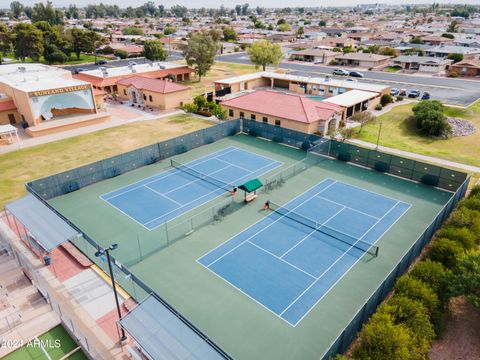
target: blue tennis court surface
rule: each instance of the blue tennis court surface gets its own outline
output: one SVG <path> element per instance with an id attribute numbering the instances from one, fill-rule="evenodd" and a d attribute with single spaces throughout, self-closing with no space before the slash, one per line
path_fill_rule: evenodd
<path id="1" fill-rule="evenodd" d="M 121 188 L 101 196 L 101 198 L 138 223 L 150 230 L 221 195 L 227 191 L 177 168 L 172 169 Z M 186 164 L 189 168 L 202 174 L 207 175 L 229 184 L 240 185 L 247 181 L 260 176 L 282 165 L 281 162 L 234 147 L 228 147 L 217 152 L 208 155 Z"/>
<path id="2" fill-rule="evenodd" d="M 283 206 L 288 213 L 271 212 L 269 215 L 202 257 L 197 261 L 242 292 L 295 327 L 336 283 L 364 256 L 365 252 L 356 246 L 361 242 L 375 244 L 400 217 L 409 209 L 410 205 L 391 198 L 328 178 L 313 187 Z M 318 231 L 297 221 L 292 220 L 291 212 L 310 219 L 321 225 Z M 343 242 L 326 233 L 343 234 L 349 242 Z M 381 247 L 378 256 L 383 256 Z"/>

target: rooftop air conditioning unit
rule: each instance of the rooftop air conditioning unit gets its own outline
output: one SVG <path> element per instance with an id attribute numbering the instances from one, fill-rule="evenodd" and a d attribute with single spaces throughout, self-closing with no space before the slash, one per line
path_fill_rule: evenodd
<path id="1" fill-rule="evenodd" d="M 164 69 L 165 69 L 167 68 L 163 65 L 159 64 L 159 68 L 163 70 Z"/>
<path id="2" fill-rule="evenodd" d="M 19 68 L 18 66 L 18 71 L 24 73 L 26 72 L 26 67 L 22 66 L 20 66 Z"/>

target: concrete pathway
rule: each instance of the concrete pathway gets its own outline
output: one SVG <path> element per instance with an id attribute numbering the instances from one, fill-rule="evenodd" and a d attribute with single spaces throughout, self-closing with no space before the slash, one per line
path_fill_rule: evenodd
<path id="1" fill-rule="evenodd" d="M 378 149 L 384 152 L 418 160 L 447 167 L 454 168 L 473 173 L 480 173 L 480 167 L 472 166 L 434 157 L 419 154 L 396 149 L 383 146 L 379 146 Z M 372 143 L 360 140 L 354 139 L 349 139 L 348 142 L 372 149 L 376 148 L 376 145 Z"/>

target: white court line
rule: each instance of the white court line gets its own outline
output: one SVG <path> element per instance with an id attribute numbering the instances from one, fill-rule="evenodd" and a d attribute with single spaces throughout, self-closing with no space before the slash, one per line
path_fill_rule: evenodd
<path id="1" fill-rule="evenodd" d="M 125 191 L 108 198 L 107 201 L 119 196 L 140 188 L 155 182 L 166 178 L 179 173 L 174 169 L 170 169 L 160 173 L 125 186 L 105 194 L 104 194 L 99 197 L 103 197 L 107 195 L 115 192 L 124 188 L 126 188 L 139 183 L 148 179 L 156 177 L 160 175 L 164 175 L 159 177 L 140 185 L 136 186 Z M 193 166 L 195 166 L 216 158 L 216 157 L 225 154 L 223 153 L 212 156 L 210 156 L 216 153 L 213 153 L 197 159 L 192 161 L 186 164 L 195 163 Z M 233 152 L 236 148 L 234 148 L 224 153 Z M 196 161 L 203 159 L 203 160 L 198 162 Z"/>
<path id="2" fill-rule="evenodd" d="M 376 192 L 374 191 L 365 189 L 359 186 L 353 185 L 352 184 L 339 181 L 339 183 L 340 183 L 356 188 L 365 192 L 371 193 L 377 195 L 377 196 L 389 199 L 395 202 L 395 203 L 399 201 L 399 200 L 393 198 Z M 406 204 L 411 205 L 411 204 L 406 203 Z M 390 176 L 392 175 L 387 175 Z M 376 173 L 375 171 L 374 173 Z"/>
<path id="3" fill-rule="evenodd" d="M 277 259 L 298 270 L 307 275 L 313 279 L 316 280 L 317 278 L 313 275 L 301 269 L 285 260 L 281 258 L 267 250 L 256 244 L 251 242 L 251 241 L 248 240 L 243 243 L 243 244 L 248 243 L 265 252 Z"/>
<path id="4" fill-rule="evenodd" d="M 343 208 L 342 208 L 336 212 L 321 224 L 320 225 L 318 228 L 318 229 L 313 230 L 311 233 L 306 236 L 299 242 L 284 253 L 281 257 L 282 258 L 295 248 L 301 243 L 308 238 L 325 224 L 330 220 L 340 213 L 342 211 L 346 208 L 345 207 L 344 205 Z"/>
<path id="5" fill-rule="evenodd" d="M 230 250 L 226 253 L 222 255 L 215 260 L 209 264 L 208 263 L 207 268 L 231 252 L 247 241 L 259 234 L 277 222 L 285 217 L 285 215 L 282 215 L 272 222 L 260 230 L 253 234 L 236 246 Z M 312 199 L 309 197 L 289 211 L 290 212 L 294 210 L 302 205 Z M 211 250 L 210 252 L 202 256 L 203 257 L 207 255 L 216 249 L 229 241 L 239 234 L 233 237 Z M 265 220 L 267 218 L 262 218 L 241 232 L 244 232 L 258 223 Z M 309 192 L 311 188 L 306 190 L 306 191 L 299 195 L 294 199 L 291 202 Z M 331 186 L 336 183 L 335 179 L 332 184 L 328 185 L 327 188 Z"/>
<path id="6" fill-rule="evenodd" d="M 144 185 L 144 187 L 150 190 L 155 193 L 156 193 L 162 197 L 163 197 L 172 202 L 175 203 L 180 206 L 182 204 L 160 192 L 146 185 Z"/>
<path id="7" fill-rule="evenodd" d="M 360 261 L 361 257 L 360 257 L 336 280 L 324 293 L 304 314 L 293 326 L 296 327 L 313 309 L 330 291 L 333 287 L 337 285 L 338 282 L 342 280 L 345 275 Z M 402 212 L 392 224 L 381 234 L 373 244 L 375 244 L 394 226 L 413 205 L 406 203 L 402 201 L 398 201 L 398 203 L 392 208 L 394 208 L 400 203 L 408 205 L 404 212 Z"/>
<path id="8" fill-rule="evenodd" d="M 328 199 L 317 194 L 316 197 L 329 202 L 342 206 L 353 211 L 375 219 L 378 220 L 379 218 L 375 216 L 369 214 L 362 211 L 358 210 L 355 209 L 332 200 Z"/>
<path id="9" fill-rule="evenodd" d="M 204 197 L 216 192 L 220 190 L 220 188 L 218 188 L 195 199 L 189 202 L 184 204 L 181 206 L 158 217 L 148 221 L 143 225 L 146 225 L 163 217 L 192 203 Z M 237 182 L 247 176 L 250 176 L 250 174 L 247 174 L 237 179 L 231 181 L 233 181 Z M 189 210 L 192 210 L 204 204 L 205 203 L 202 203 L 197 206 Z M 269 164 L 255 171 L 258 171 L 265 167 L 272 165 L 273 164 Z M 170 221 L 176 218 L 177 217 L 170 219 L 168 220 Z M 176 217 L 183 215 L 183 213 L 179 215 Z M 156 227 L 152 229 L 152 230 L 156 228 Z"/>
<path id="10" fill-rule="evenodd" d="M 228 162 L 221 159 L 217 158 L 217 160 L 229 165 L 230 166 L 234 166 L 241 169 L 249 172 L 253 172 L 255 170 L 250 170 L 241 166 L 231 163 Z"/>
<path id="11" fill-rule="evenodd" d="M 347 255 L 350 250 L 361 240 L 389 213 L 397 206 L 400 202 L 397 200 L 396 204 L 387 211 L 375 224 L 371 226 L 371 228 L 352 245 L 327 268 L 323 272 L 317 279 L 317 280 L 304 290 L 288 307 L 284 309 L 280 315 L 282 315 L 292 306 L 311 288 L 321 279 L 324 275 L 346 255 Z M 353 263 L 355 264 L 359 259 L 363 257 L 363 256 L 356 259 L 358 260 Z"/>

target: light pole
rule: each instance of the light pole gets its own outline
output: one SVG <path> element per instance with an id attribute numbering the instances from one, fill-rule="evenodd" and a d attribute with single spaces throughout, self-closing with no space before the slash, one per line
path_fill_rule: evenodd
<path id="1" fill-rule="evenodd" d="M 100 257 L 106 254 L 112 285 L 113 290 L 117 309 L 119 321 L 122 317 L 119 303 L 117 293 L 111 262 L 109 251 L 112 251 L 118 248 L 118 244 L 112 244 L 107 248 L 98 250 L 95 254 L 96 257 Z M 126 340 L 127 338 L 124 331 L 123 327 L 120 326 L 121 332 L 120 343 Z"/>
<path id="2" fill-rule="evenodd" d="M 376 148 L 377 151 L 379 146 L 379 142 L 382 126 L 382 121 L 380 121 L 379 129 L 377 137 Z"/>

